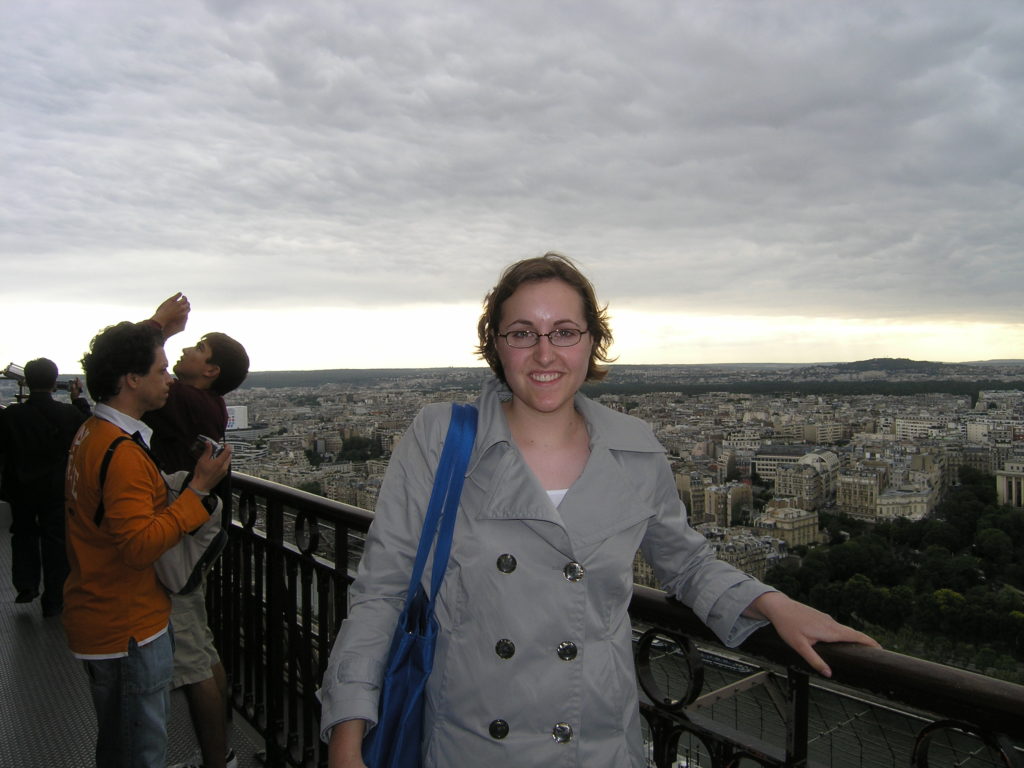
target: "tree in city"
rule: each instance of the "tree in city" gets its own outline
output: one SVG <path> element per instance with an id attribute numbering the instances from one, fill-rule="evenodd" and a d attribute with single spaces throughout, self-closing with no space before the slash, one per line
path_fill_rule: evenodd
<path id="1" fill-rule="evenodd" d="M 822 514 L 819 521 L 829 533 L 828 544 L 808 550 L 799 563 L 789 560 L 769 570 L 765 580 L 786 593 L 853 624 L 864 627 L 922 655 L 944 663 L 957 663 L 997 672 L 1007 668 L 1006 659 L 1024 659 L 1024 510 L 996 506 L 994 478 L 962 467 L 961 484 L 946 497 L 929 518 L 920 521 L 898 520 L 873 526 L 840 515 Z M 1021 673 L 1000 672 L 1007 679 L 1017 680 Z"/>

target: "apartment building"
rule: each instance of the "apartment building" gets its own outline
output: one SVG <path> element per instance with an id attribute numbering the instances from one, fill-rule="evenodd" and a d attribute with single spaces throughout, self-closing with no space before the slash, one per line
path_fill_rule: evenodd
<path id="1" fill-rule="evenodd" d="M 894 420 L 893 430 L 897 440 L 914 440 L 925 439 L 936 435 L 941 431 L 941 427 L 937 424 L 934 416 L 918 417 L 902 416 Z"/>
<path id="2" fill-rule="evenodd" d="M 984 445 L 967 445 L 962 448 L 960 455 L 960 465 L 972 468 L 985 474 L 994 474 L 1000 468 L 997 462 L 997 457 L 994 446 Z"/>
<path id="3" fill-rule="evenodd" d="M 785 555 L 786 544 L 780 540 L 757 536 L 747 530 L 753 529 L 728 529 L 709 524 L 696 527 L 706 538 L 718 558 L 759 579 L 764 579 L 768 569 Z"/>
<path id="4" fill-rule="evenodd" d="M 819 510 L 825 505 L 825 485 L 823 476 L 816 468 L 808 464 L 798 463 L 778 468 L 775 483 L 775 493 L 777 497 L 793 498 L 796 507 L 809 510 Z"/>
<path id="5" fill-rule="evenodd" d="M 704 488 L 704 513 L 702 522 L 709 523 L 728 528 L 740 515 L 741 508 L 749 510 L 752 506 L 752 491 L 750 486 L 742 483 L 729 483 L 724 485 L 716 485 Z"/>
<path id="6" fill-rule="evenodd" d="M 771 507 L 762 514 L 754 518 L 752 528 L 757 535 L 779 539 L 785 542 L 790 549 L 799 546 L 807 546 L 819 543 L 820 539 L 819 526 L 819 518 L 817 512 L 795 507 Z"/>
<path id="7" fill-rule="evenodd" d="M 766 445 L 757 450 L 754 455 L 753 468 L 758 475 L 765 480 L 776 481 L 778 468 L 795 464 L 806 455 L 812 451 L 810 447 L 798 445 Z"/>
<path id="8" fill-rule="evenodd" d="M 675 474 L 677 490 L 688 512 L 688 519 L 691 525 L 706 522 L 705 503 L 705 488 L 714 485 L 713 478 L 698 471 L 680 472 Z"/>
<path id="9" fill-rule="evenodd" d="M 920 520 L 927 516 L 934 506 L 934 495 L 927 490 L 888 489 L 877 496 L 875 515 L 875 521 L 890 521 L 901 517 L 914 521 Z"/>
<path id="10" fill-rule="evenodd" d="M 877 518 L 878 498 L 888 485 L 888 468 L 883 466 L 862 466 L 840 470 L 836 495 L 836 503 L 841 511 L 853 517 L 874 522 Z"/>
<path id="11" fill-rule="evenodd" d="M 996 471 L 997 493 L 999 505 L 1007 505 L 1020 508 L 1024 506 L 1024 458 L 1006 462 L 1001 470 Z"/>
<path id="12" fill-rule="evenodd" d="M 822 445 L 825 444 L 834 444 L 844 439 L 849 438 L 852 433 L 852 429 L 849 425 L 835 421 L 827 421 L 805 425 L 805 441 L 810 443 Z"/>

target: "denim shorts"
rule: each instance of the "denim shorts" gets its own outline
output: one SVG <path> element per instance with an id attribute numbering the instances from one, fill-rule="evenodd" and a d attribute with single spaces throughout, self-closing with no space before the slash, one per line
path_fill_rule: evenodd
<path id="1" fill-rule="evenodd" d="M 169 687 L 173 666 L 173 636 L 170 628 L 162 635 L 140 647 L 133 637 L 129 642 L 128 655 L 120 658 L 84 661 L 98 724 L 98 735 L 96 747 L 96 766 L 104 768 L 166 768 L 167 720 L 169 709 Z"/>

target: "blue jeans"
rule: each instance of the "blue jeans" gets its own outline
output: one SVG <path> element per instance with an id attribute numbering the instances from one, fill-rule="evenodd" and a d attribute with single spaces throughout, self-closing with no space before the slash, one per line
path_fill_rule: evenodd
<path id="1" fill-rule="evenodd" d="M 96 747 L 96 764 L 98 768 L 166 768 L 167 720 L 169 709 L 169 686 L 173 669 L 173 637 L 170 626 L 165 634 L 140 647 L 133 637 L 129 642 L 128 656 L 114 659 L 84 661 L 98 723 L 98 735 Z"/>

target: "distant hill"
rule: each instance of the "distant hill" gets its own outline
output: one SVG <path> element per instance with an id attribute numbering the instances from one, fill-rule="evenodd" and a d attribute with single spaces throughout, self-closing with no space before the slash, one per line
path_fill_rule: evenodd
<path id="1" fill-rule="evenodd" d="M 908 374 L 915 373 L 930 375 L 965 373 L 968 366 L 962 363 L 946 363 L 926 361 L 918 361 L 905 358 L 876 358 L 867 360 L 834 364 L 821 364 L 808 366 L 806 370 L 824 369 L 826 368 L 845 373 L 856 373 L 874 371 Z"/>
<path id="2" fill-rule="evenodd" d="M 663 365 L 612 365 L 612 374 L 602 388 L 607 391 L 617 384 L 630 385 L 640 382 L 728 382 L 745 380 L 751 376 L 778 381 L 815 379 L 824 381 L 869 372 L 879 372 L 901 377 L 940 379 L 990 379 L 990 374 L 978 369 L 991 368 L 1024 368 L 1024 360 L 1002 360 L 949 363 L 910 360 L 906 358 L 876 358 L 846 363 L 826 362 L 812 364 L 790 363 L 669 364 Z M 476 388 L 490 373 L 486 366 L 438 368 L 332 369 L 304 371 L 258 371 L 250 373 L 243 387 L 315 387 L 336 384 L 358 387 L 369 387 L 400 383 L 432 390 Z"/>
<path id="3" fill-rule="evenodd" d="M 409 368 L 383 369 L 332 369 L 301 371 L 275 371 L 251 372 L 245 382 L 244 387 L 262 387 L 266 388 L 289 387 L 317 387 L 327 384 L 345 384 L 359 386 L 370 386 L 390 381 L 408 380 L 419 375 L 428 375 L 443 387 L 456 387 L 463 383 L 471 383 L 478 384 L 490 370 L 484 367 L 474 368 L 462 368 L 413 369 Z"/>
<path id="4" fill-rule="evenodd" d="M 892 371 L 918 371 L 922 372 L 950 367 L 959 367 L 959 365 L 927 361 L 918 361 L 905 358 L 875 358 L 867 360 L 851 362 L 838 365 L 836 367 L 844 370 L 857 371 L 881 370 Z"/>
<path id="5" fill-rule="evenodd" d="M 847 363 L 822 363 L 806 367 L 803 371 L 819 371 L 828 370 L 840 373 L 860 373 L 874 371 L 898 374 L 918 374 L 930 376 L 961 375 L 971 375 L 976 368 L 983 367 L 999 368 L 1024 366 L 1024 360 L 1000 360 L 952 363 L 913 360 L 905 358 L 875 358 Z"/>

